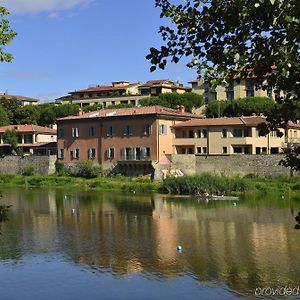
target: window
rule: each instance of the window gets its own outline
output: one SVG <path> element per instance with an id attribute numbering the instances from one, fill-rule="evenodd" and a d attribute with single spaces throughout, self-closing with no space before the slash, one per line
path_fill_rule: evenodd
<path id="1" fill-rule="evenodd" d="M 279 154 L 279 148 L 277 147 L 271 147 L 270 152 L 272 154 Z"/>
<path id="2" fill-rule="evenodd" d="M 93 137 L 96 135 L 96 128 L 94 126 L 90 126 L 92 127 L 89 127 L 89 134 L 92 138 Z"/>
<path id="3" fill-rule="evenodd" d="M 90 159 L 94 159 L 96 156 L 96 149 L 94 148 L 90 148 L 88 151 L 88 158 Z"/>
<path id="4" fill-rule="evenodd" d="M 63 159 L 64 157 L 64 149 L 58 149 L 58 151 L 57 155 L 58 159 Z"/>
<path id="5" fill-rule="evenodd" d="M 123 152 L 122 155 L 123 159 L 126 160 L 132 160 L 133 158 L 133 149 L 129 147 L 127 147 L 123 149 L 122 152 Z"/>
<path id="6" fill-rule="evenodd" d="M 249 137 L 250 136 L 249 131 L 249 129 L 244 129 L 244 137 Z"/>
<path id="7" fill-rule="evenodd" d="M 195 131 L 191 130 L 189 132 L 189 138 L 194 138 L 194 132 Z"/>
<path id="8" fill-rule="evenodd" d="M 201 151 L 205 154 L 207 154 L 207 147 L 203 147 L 202 150 L 204 151 Z"/>
<path id="9" fill-rule="evenodd" d="M 222 136 L 223 138 L 227 138 L 227 129 L 222 129 Z"/>
<path id="10" fill-rule="evenodd" d="M 80 98 L 84 98 L 84 94 L 80 94 Z"/>
<path id="11" fill-rule="evenodd" d="M 262 153 L 267 154 L 267 148 L 265 147 L 262 148 Z"/>
<path id="12" fill-rule="evenodd" d="M 207 130 L 205 129 L 203 129 L 202 133 L 202 137 L 205 138 L 207 138 Z"/>
<path id="13" fill-rule="evenodd" d="M 110 126 L 108 127 L 107 128 L 107 136 L 111 136 L 115 135 L 115 130 L 114 126 Z"/>
<path id="14" fill-rule="evenodd" d="M 152 131 L 152 127 L 151 124 L 145 124 L 144 129 L 144 135 L 151 135 Z"/>
<path id="15" fill-rule="evenodd" d="M 160 124 L 159 127 L 159 134 L 162 135 L 166 135 L 167 133 L 167 126 L 163 124 Z"/>
<path id="16" fill-rule="evenodd" d="M 150 158 L 151 156 L 151 148 L 150 147 L 146 147 L 145 150 L 145 154 L 146 158 Z"/>
<path id="17" fill-rule="evenodd" d="M 234 82 L 235 81 L 231 80 L 226 88 L 226 96 L 227 100 L 233 100 L 234 98 Z"/>
<path id="18" fill-rule="evenodd" d="M 243 136 L 243 132 L 242 129 L 234 129 L 233 134 L 234 137 L 242 137 Z"/>
<path id="19" fill-rule="evenodd" d="M 249 97 L 254 97 L 254 79 L 249 78 L 247 79 L 246 80 L 246 96 Z"/>
<path id="20" fill-rule="evenodd" d="M 201 147 L 197 147 L 197 153 L 200 154 L 201 154 L 202 150 L 201 152 Z"/>
<path id="21" fill-rule="evenodd" d="M 92 98 L 93 96 L 90 92 L 88 95 L 89 98 Z"/>
<path id="22" fill-rule="evenodd" d="M 79 159 L 80 157 L 80 150 L 78 149 L 73 149 L 75 150 L 71 151 L 71 158 L 75 159 Z"/>
<path id="23" fill-rule="evenodd" d="M 200 138 L 201 138 L 201 130 L 197 130 L 197 137 Z"/>
<path id="24" fill-rule="evenodd" d="M 64 128 L 59 128 L 58 135 L 59 138 L 63 138 L 64 136 Z"/>
<path id="25" fill-rule="evenodd" d="M 223 147 L 222 149 L 222 153 L 225 154 L 227 154 L 227 147 Z"/>
<path id="26" fill-rule="evenodd" d="M 72 137 L 79 137 L 79 129 L 77 128 L 72 128 Z"/>
<path id="27" fill-rule="evenodd" d="M 275 138 L 277 138 L 277 131 L 275 130 L 276 131 L 271 131 L 270 133 L 270 137 Z"/>
<path id="28" fill-rule="evenodd" d="M 124 128 L 124 135 L 128 135 L 126 136 L 131 135 L 132 135 L 131 126 L 130 125 L 126 125 Z"/>
<path id="29" fill-rule="evenodd" d="M 233 153 L 236 154 L 241 154 L 242 152 L 242 147 L 233 147 Z"/>
<path id="30" fill-rule="evenodd" d="M 108 147 L 107 154 L 107 158 L 109 159 L 113 159 L 115 156 L 115 149 L 111 147 L 109 149 Z"/>

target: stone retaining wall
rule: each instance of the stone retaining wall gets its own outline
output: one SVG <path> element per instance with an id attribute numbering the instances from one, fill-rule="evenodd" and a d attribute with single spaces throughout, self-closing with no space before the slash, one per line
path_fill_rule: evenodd
<path id="1" fill-rule="evenodd" d="M 167 170 L 171 172 L 175 170 L 181 170 L 186 175 L 191 175 L 205 173 L 207 172 L 220 174 L 230 176 L 235 175 L 239 175 L 243 176 L 249 174 L 255 174 L 264 177 L 273 177 L 283 175 L 290 175 L 290 169 L 280 166 L 279 165 L 279 161 L 285 157 L 282 155 L 218 155 L 214 156 L 192 155 L 172 155 L 172 163 L 169 165 L 160 165 L 156 167 L 156 174 L 155 178 L 158 179 L 163 177 L 163 173 Z"/>
<path id="2" fill-rule="evenodd" d="M 55 174 L 55 165 L 56 157 L 55 155 L 47 156 L 41 156 L 31 155 L 22 157 L 18 156 L 6 156 L 0 159 L 0 174 L 22 174 L 27 167 L 33 166 L 36 174 L 45 175 Z"/>

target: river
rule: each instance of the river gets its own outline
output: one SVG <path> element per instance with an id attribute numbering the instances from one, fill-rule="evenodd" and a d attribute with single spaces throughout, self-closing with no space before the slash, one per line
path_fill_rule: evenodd
<path id="1" fill-rule="evenodd" d="M 0 249 L 0 260 L 1 300 L 90 299 L 229 299 L 253 298 L 258 290 L 264 288 L 298 287 L 300 280 L 300 231 L 294 230 L 295 222 L 294 218 L 300 209 L 300 199 L 282 198 L 278 196 L 269 197 L 259 196 L 236 201 L 236 205 L 231 201 L 211 201 L 207 203 L 195 199 L 171 197 L 157 194 L 141 195 L 106 192 L 91 192 L 66 190 L 2 189 L 1 203 L 12 205 L 8 216 L 10 220 L 1 224 Z"/>

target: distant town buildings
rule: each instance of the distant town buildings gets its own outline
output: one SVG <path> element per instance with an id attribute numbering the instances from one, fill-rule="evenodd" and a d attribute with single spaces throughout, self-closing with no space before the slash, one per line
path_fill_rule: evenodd
<path id="1" fill-rule="evenodd" d="M 9 100 L 8 101 L 13 99 L 21 101 L 21 102 L 23 106 L 28 105 L 34 105 L 38 104 L 38 100 L 36 99 L 31 98 L 23 96 L 10 95 L 5 92 L 3 93 L 0 92 L 0 101 L 1 99 L 5 100 Z"/>
<path id="2" fill-rule="evenodd" d="M 213 118 L 192 120 L 177 124 L 172 127 L 174 131 L 174 154 L 181 154 L 217 155 L 246 154 L 277 154 L 282 153 L 284 148 L 286 148 L 287 143 L 300 143 L 300 125 L 296 124 L 290 124 L 288 130 L 279 129 L 283 134 L 282 138 L 278 136 L 277 131 L 271 131 L 267 136 L 260 136 L 258 126 L 266 121 L 265 117 L 257 116 L 249 117 L 221 118 Z"/>
<path id="3" fill-rule="evenodd" d="M 230 100 L 247 97 L 267 97 L 275 99 L 275 94 L 271 87 L 264 90 L 255 88 L 255 79 L 250 77 L 251 78 L 247 78 L 236 80 L 238 79 L 232 79 L 226 86 L 224 85 L 217 86 L 216 88 L 212 88 L 209 84 L 204 82 L 202 78 L 188 82 L 192 85 L 192 91 L 201 95 L 203 95 L 206 104 L 214 100 Z"/>
<path id="4" fill-rule="evenodd" d="M 15 130 L 17 134 L 18 140 L 18 148 L 22 149 L 24 153 L 27 153 L 39 155 L 55 155 L 57 151 L 56 140 L 56 130 L 45 127 L 34 125 L 9 125 L 0 127 L 0 155 L 10 154 L 10 150 L 11 146 L 5 143 L 3 139 L 4 133 L 8 130 Z"/>
<path id="5" fill-rule="evenodd" d="M 127 104 L 131 104 L 135 106 L 138 106 L 141 99 L 153 96 L 157 96 L 163 93 L 173 92 L 181 94 L 186 92 L 190 92 L 192 88 L 186 87 L 179 83 L 176 83 L 170 80 L 150 80 L 143 84 L 139 83 L 134 83 L 126 81 L 118 81 L 112 82 L 112 85 L 106 86 L 100 86 L 100 85 L 81 90 L 77 90 L 69 93 L 70 95 L 56 99 L 56 103 L 71 103 L 78 104 L 82 107 L 96 104 L 105 107 L 110 105 Z"/>

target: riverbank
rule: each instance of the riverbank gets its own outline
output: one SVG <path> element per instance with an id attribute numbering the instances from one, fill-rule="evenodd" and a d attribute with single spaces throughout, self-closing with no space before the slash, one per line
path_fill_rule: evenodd
<path id="1" fill-rule="evenodd" d="M 236 195 L 256 193 L 278 193 L 285 195 L 296 193 L 300 191 L 300 177 L 289 177 L 263 178 L 250 175 L 243 177 L 228 177 L 211 174 L 204 174 L 197 176 L 170 177 L 163 181 L 153 182 L 145 178 L 131 178 L 118 175 L 110 177 L 100 177 L 89 179 L 80 177 L 52 175 L 46 176 L 37 175 L 29 176 L 2 174 L 0 177 L 0 187 L 48 188 L 73 188 L 87 190 L 96 190 L 136 192 L 137 193 L 157 192 L 181 195 L 195 195 L 206 191 L 211 194 L 224 195 Z"/>

